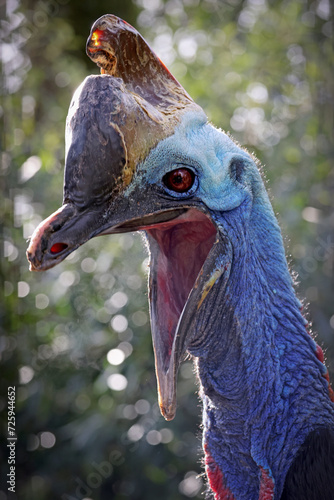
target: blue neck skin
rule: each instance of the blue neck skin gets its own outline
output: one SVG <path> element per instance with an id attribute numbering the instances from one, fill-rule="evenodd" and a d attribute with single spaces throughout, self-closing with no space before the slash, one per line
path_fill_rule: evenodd
<path id="1" fill-rule="evenodd" d="M 316 428 L 334 425 L 334 409 L 328 395 L 328 385 L 323 376 L 326 369 L 316 356 L 316 345 L 306 330 L 306 322 L 300 311 L 301 305 L 295 295 L 292 281 L 287 265 L 280 231 L 262 182 L 258 178 L 251 190 L 253 194 L 238 207 L 227 212 L 213 212 L 212 216 L 231 244 L 233 254 L 230 274 L 226 288 L 218 281 L 210 292 L 214 295 L 209 302 L 219 304 L 205 319 L 203 315 L 199 318 L 199 331 L 205 323 L 205 336 L 195 349 L 189 349 L 196 357 L 204 407 L 203 418 L 203 439 L 212 457 L 223 474 L 226 485 L 237 500 L 259 500 L 262 468 L 274 482 L 275 500 L 280 498 L 287 472 L 297 451 L 310 432 Z"/>
<path id="2" fill-rule="evenodd" d="M 187 350 L 196 357 L 204 407 L 203 439 L 207 449 L 223 475 L 226 485 L 237 500 L 259 500 L 260 491 L 263 500 L 271 498 L 260 490 L 261 470 L 275 483 L 275 500 L 280 498 L 286 474 L 301 444 L 314 428 L 334 425 L 334 410 L 328 394 L 328 384 L 323 376 L 326 369 L 316 356 L 316 344 L 307 332 L 286 262 L 281 234 L 259 172 L 252 158 L 225 134 L 208 124 L 204 114 L 190 112 L 184 115 L 180 124 L 173 135 L 160 142 L 150 153 L 128 192 L 146 184 L 159 184 L 164 174 L 180 163 L 196 167 L 199 183 L 196 196 L 208 209 L 223 238 L 221 255 L 229 270 L 216 281 L 196 313 L 191 330 L 196 333 Z"/>

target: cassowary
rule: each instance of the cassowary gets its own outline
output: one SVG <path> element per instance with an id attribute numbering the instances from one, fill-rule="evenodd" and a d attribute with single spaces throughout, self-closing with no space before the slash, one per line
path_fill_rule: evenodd
<path id="1" fill-rule="evenodd" d="M 216 499 L 255 500 L 332 500 L 334 496 L 334 400 L 321 350 L 308 332 L 287 266 L 281 234 L 255 160 L 228 136 L 208 123 L 205 113 L 188 95 L 133 27 L 111 14 L 96 20 L 87 43 L 87 54 L 102 68 L 102 74 L 86 78 L 74 95 L 67 118 L 65 179 L 63 206 L 39 225 L 33 234 L 27 254 L 32 270 L 45 270 L 59 263 L 76 248 L 94 236 L 140 230 L 146 233 L 150 254 L 149 301 L 160 409 L 167 421 L 174 417 L 176 409 L 176 381 L 178 368 L 187 351 L 195 358 L 203 403 L 203 443 L 208 481 Z"/>

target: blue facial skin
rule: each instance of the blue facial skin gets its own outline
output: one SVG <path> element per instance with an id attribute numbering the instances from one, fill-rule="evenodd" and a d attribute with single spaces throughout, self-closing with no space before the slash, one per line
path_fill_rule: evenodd
<path id="1" fill-rule="evenodd" d="M 146 183 L 163 188 L 162 177 L 180 164 L 192 169 L 198 175 L 194 193 L 182 194 L 173 193 L 176 203 L 184 204 L 194 198 L 203 204 L 229 244 L 231 261 L 230 275 L 227 284 L 221 278 L 215 283 L 197 314 L 196 323 L 197 340 L 195 348 L 188 349 L 196 358 L 203 402 L 203 440 L 223 475 L 227 486 L 237 500 L 259 500 L 261 467 L 274 482 L 274 499 L 280 499 L 287 472 L 298 450 L 310 432 L 320 427 L 334 427 L 334 406 L 329 397 L 328 384 L 323 375 L 327 370 L 316 355 L 316 345 L 304 326 L 306 322 L 300 311 L 301 305 L 295 294 L 285 256 L 281 233 L 256 164 L 250 155 L 241 149 L 226 135 L 207 123 L 205 115 L 188 113 L 184 117 L 182 122 L 173 135 L 158 144 L 140 167 L 129 191 L 143 187 Z"/>

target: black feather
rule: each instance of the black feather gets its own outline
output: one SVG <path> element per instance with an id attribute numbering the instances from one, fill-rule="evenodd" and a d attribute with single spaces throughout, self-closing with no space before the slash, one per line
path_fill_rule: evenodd
<path id="1" fill-rule="evenodd" d="M 287 474 L 281 500 L 334 500 L 334 430 L 323 428 L 314 431 L 309 435 L 299 451 Z"/>

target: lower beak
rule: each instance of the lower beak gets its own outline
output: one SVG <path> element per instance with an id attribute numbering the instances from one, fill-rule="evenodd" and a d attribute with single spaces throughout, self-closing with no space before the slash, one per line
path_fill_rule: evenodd
<path id="1" fill-rule="evenodd" d="M 225 287 L 230 273 L 231 261 L 231 249 L 228 244 L 219 233 L 199 273 L 178 320 L 174 337 L 168 357 L 166 359 L 166 317 L 161 317 L 158 306 L 158 294 L 162 292 L 158 288 L 157 273 L 155 269 L 155 261 L 151 262 L 150 269 L 150 307 L 151 323 L 158 391 L 160 411 L 166 420 L 172 420 L 176 412 L 176 396 L 177 374 L 179 367 L 185 356 L 188 348 L 204 339 L 206 334 L 202 330 L 201 324 L 207 324 L 212 309 L 209 305 L 215 292 L 221 293 Z"/>

